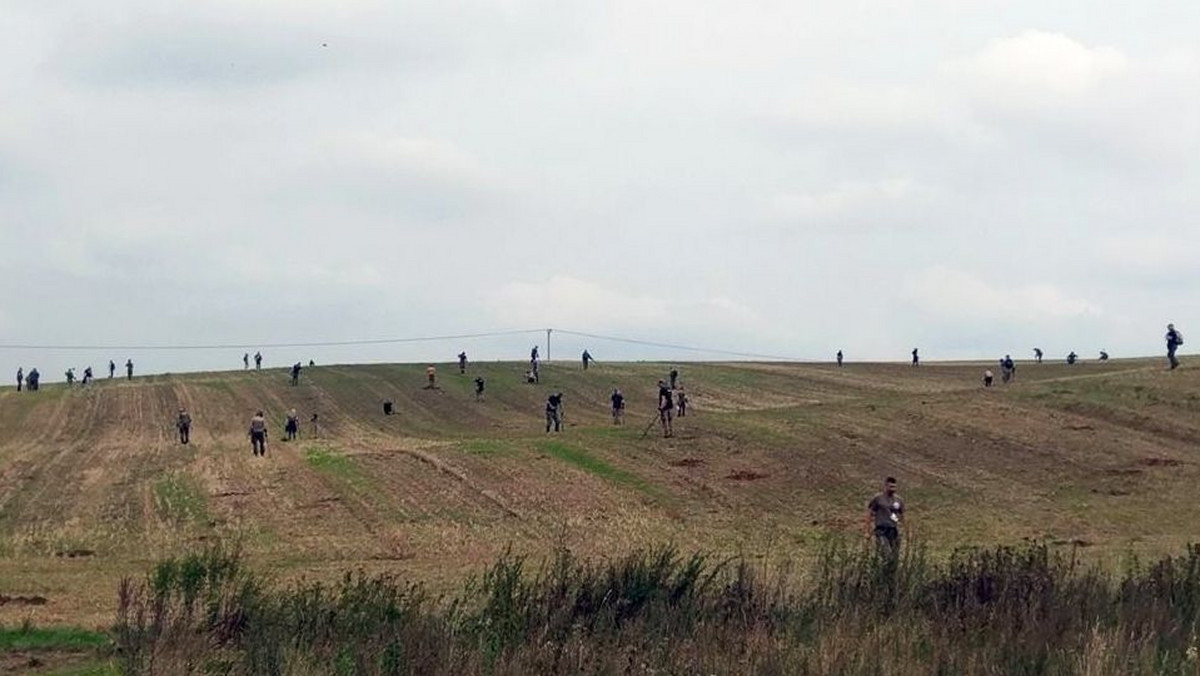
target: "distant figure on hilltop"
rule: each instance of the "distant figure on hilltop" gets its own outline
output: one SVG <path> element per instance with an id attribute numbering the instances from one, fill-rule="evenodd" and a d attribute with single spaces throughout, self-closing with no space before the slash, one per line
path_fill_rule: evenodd
<path id="1" fill-rule="evenodd" d="M 1108 361 L 1109 357 L 1108 353 L 1105 350 L 1101 349 L 1099 355 L 1099 360 L 1103 362 L 1104 361 Z"/>
<path id="2" fill-rule="evenodd" d="M 485 380 L 482 376 L 478 376 L 474 379 L 475 389 L 475 395 L 476 401 L 481 401 L 483 397 L 485 386 Z"/>
<path id="3" fill-rule="evenodd" d="M 1078 359 L 1078 355 L 1072 350 L 1067 357 L 1067 365 L 1074 365 Z"/>
<path id="4" fill-rule="evenodd" d="M 919 366 L 919 359 L 918 348 L 914 348 L 911 352 L 911 364 L 914 368 Z"/>
<path id="5" fill-rule="evenodd" d="M 1175 357 L 1178 347 L 1182 346 L 1184 342 L 1182 333 L 1175 329 L 1174 324 L 1168 324 L 1166 336 L 1167 353 L 1169 364 L 1169 370 L 1175 370 L 1180 364 L 1179 360 Z"/>
<path id="6" fill-rule="evenodd" d="M 588 370 L 590 362 L 594 360 L 587 349 L 585 349 L 582 353 L 581 357 L 583 366 L 583 370 Z"/>
<path id="7" fill-rule="evenodd" d="M 530 372 L 532 375 L 532 382 L 536 383 L 540 383 L 540 364 L 539 360 L 535 359 L 531 361 L 530 368 L 531 366 Z"/>
<path id="8" fill-rule="evenodd" d="M 1034 347 L 1033 351 L 1036 363 L 1041 364 L 1043 359 L 1043 352 L 1040 348 Z"/>
<path id="9" fill-rule="evenodd" d="M 561 392 L 550 394 L 547 400 L 545 408 L 546 422 L 546 432 L 549 433 L 552 427 L 555 432 L 559 432 L 561 427 L 563 408 L 563 396 Z"/>
<path id="10" fill-rule="evenodd" d="M 291 369 L 291 386 L 298 386 L 299 378 L 301 373 L 302 367 L 300 362 L 296 362 Z"/>
<path id="11" fill-rule="evenodd" d="M 109 363 L 109 379 L 113 379 L 115 375 L 116 365 L 114 361 L 110 360 Z"/>
<path id="12" fill-rule="evenodd" d="M 839 349 L 836 354 L 836 361 L 838 366 L 841 367 L 843 364 L 843 351 Z"/>
<path id="13" fill-rule="evenodd" d="M 531 350 L 530 356 L 531 362 L 535 362 L 539 360 L 539 346 L 535 345 Z"/>
<path id="14" fill-rule="evenodd" d="M 676 390 L 679 373 L 677 369 L 673 367 L 669 373 L 669 385 L 671 390 Z"/>
<path id="15" fill-rule="evenodd" d="M 65 373 L 66 380 L 68 387 L 73 386 L 75 379 L 74 369 L 69 367 Z"/>
<path id="16" fill-rule="evenodd" d="M 256 370 L 261 370 L 261 366 L 263 358 L 261 352 L 257 352 L 254 356 L 255 366 Z"/>
<path id="17" fill-rule="evenodd" d="M 254 456 L 265 456 L 266 452 L 266 444 L 268 435 L 267 424 L 263 413 L 260 409 L 252 418 L 249 428 L 249 435 L 252 445 L 252 451 Z"/>
<path id="18" fill-rule="evenodd" d="M 17 392 L 21 392 L 24 380 L 25 379 L 23 367 L 19 367 L 16 374 Z"/>
<path id="19" fill-rule="evenodd" d="M 82 384 L 86 386 L 92 381 L 93 377 L 93 372 L 91 366 L 85 367 L 82 382 Z"/>
<path id="20" fill-rule="evenodd" d="M 244 370 L 248 370 L 249 368 L 249 361 L 250 357 L 248 353 L 249 352 L 245 353 L 244 352 L 243 358 Z"/>
<path id="21" fill-rule="evenodd" d="M 38 391 L 40 386 L 40 373 L 36 367 L 31 369 L 26 378 L 27 391 Z"/>
<path id="22" fill-rule="evenodd" d="M 610 399 L 611 399 L 613 423 L 618 425 L 622 424 L 625 405 L 624 396 L 619 388 L 615 388 L 612 393 Z"/>
<path id="23" fill-rule="evenodd" d="M 465 374 L 466 369 L 468 360 L 466 351 L 463 351 L 458 354 L 458 362 L 460 371 L 460 375 Z"/>
<path id="24" fill-rule="evenodd" d="M 131 359 L 128 359 L 126 363 L 127 380 L 131 380 L 133 376 L 134 365 Z"/>
<path id="25" fill-rule="evenodd" d="M 879 553 L 888 556 L 895 556 L 899 553 L 900 541 L 900 526 L 904 517 L 905 509 L 903 501 L 896 492 L 897 483 L 895 477 L 886 477 L 882 492 L 874 496 L 868 503 L 866 519 L 868 537 L 874 536 Z"/>
<path id="26" fill-rule="evenodd" d="M 179 435 L 180 443 L 184 445 L 188 445 L 190 441 L 190 430 L 192 423 L 192 419 L 190 415 L 184 407 L 180 407 L 179 410 L 176 424 Z"/>

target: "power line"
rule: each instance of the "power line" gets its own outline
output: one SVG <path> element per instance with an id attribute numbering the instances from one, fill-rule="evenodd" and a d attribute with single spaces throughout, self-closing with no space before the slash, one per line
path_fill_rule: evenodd
<path id="1" fill-rule="evenodd" d="M 553 329 L 556 333 L 638 345 L 702 353 L 716 354 L 754 359 L 760 359 L 774 361 L 805 361 L 798 358 L 726 350 L 664 343 L 635 339 L 580 332 L 562 329 Z"/>
<path id="2" fill-rule="evenodd" d="M 353 346 L 425 342 L 467 339 L 526 334 L 542 332 L 546 329 L 525 329 L 464 334 L 416 337 L 368 339 L 282 343 L 183 344 L 179 345 L 45 345 L 23 344 L 0 344 L 0 350 L 9 349 L 41 350 L 148 351 L 175 351 L 237 349 L 274 349 L 287 348 Z"/>

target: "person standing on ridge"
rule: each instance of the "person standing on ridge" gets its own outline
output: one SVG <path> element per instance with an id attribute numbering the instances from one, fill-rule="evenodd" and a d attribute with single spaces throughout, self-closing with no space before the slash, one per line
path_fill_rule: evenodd
<path id="1" fill-rule="evenodd" d="M 474 379 L 475 387 L 475 397 L 477 402 L 482 400 L 485 387 L 485 381 L 482 376 L 478 376 Z"/>
<path id="2" fill-rule="evenodd" d="M 188 445 L 190 441 L 190 431 L 192 420 L 190 415 L 185 408 L 181 406 L 178 413 L 176 425 L 179 435 L 180 443 L 184 445 Z"/>
<path id="3" fill-rule="evenodd" d="M 677 381 L 679 373 L 677 369 L 673 367 L 669 373 L 669 385 L 671 390 L 676 389 L 677 385 Z"/>
<path id="4" fill-rule="evenodd" d="M 582 354 L 581 357 L 584 371 L 588 370 L 590 362 L 594 360 L 587 349 L 585 349 Z"/>
<path id="5" fill-rule="evenodd" d="M 665 438 L 673 436 L 673 426 L 674 404 L 672 390 L 663 380 L 658 381 L 659 388 L 658 399 L 658 409 L 659 419 L 662 426 Z"/>
<path id="6" fill-rule="evenodd" d="M 436 389 L 436 368 L 432 363 L 426 368 L 427 382 L 425 389 Z"/>
<path id="7" fill-rule="evenodd" d="M 85 386 L 89 384 L 93 378 L 93 372 L 91 366 L 85 367 L 82 382 Z"/>
<path id="8" fill-rule="evenodd" d="M 1067 365 L 1074 365 L 1078 359 L 1078 355 L 1072 350 L 1067 357 Z"/>
<path id="9" fill-rule="evenodd" d="M 249 428 L 249 435 L 252 445 L 252 451 L 254 456 L 265 456 L 266 452 L 266 444 L 268 435 L 267 424 L 263 413 L 260 409 L 252 418 Z"/>
<path id="10" fill-rule="evenodd" d="M 244 370 L 248 370 L 249 368 L 249 356 L 248 352 L 243 354 L 243 358 Z"/>
<path id="11" fill-rule="evenodd" d="M 300 362 L 296 362 L 291 369 L 291 386 L 297 386 L 298 384 L 300 375 L 302 367 Z"/>
<path id="12" fill-rule="evenodd" d="M 622 424 L 625 404 L 624 397 L 619 388 L 615 388 L 611 395 L 613 423 L 617 425 Z"/>
<path id="13" fill-rule="evenodd" d="M 110 359 L 109 364 L 109 379 L 113 379 L 115 375 L 116 367 L 115 362 Z"/>
<path id="14" fill-rule="evenodd" d="M 913 348 L 911 353 L 912 357 L 911 365 L 914 367 L 919 367 L 919 359 L 918 348 Z"/>
<path id="15" fill-rule="evenodd" d="M 552 425 L 555 432 L 560 432 L 563 410 L 562 393 L 558 392 L 550 395 L 547 400 L 545 408 L 546 420 L 546 432 L 550 433 Z"/>
<path id="16" fill-rule="evenodd" d="M 534 358 L 531 362 L 531 373 L 533 378 L 532 382 L 536 384 L 540 382 L 540 361 Z"/>
<path id="17" fill-rule="evenodd" d="M 891 556 L 899 554 L 900 540 L 900 526 L 904 518 L 905 510 L 903 501 L 896 492 L 896 478 L 888 476 L 885 480 L 882 492 L 874 496 L 868 503 L 866 518 L 868 539 L 873 534 L 876 541 L 878 553 Z"/>
<path id="18" fill-rule="evenodd" d="M 1099 361 L 1106 361 L 1110 358 L 1108 354 L 1105 350 L 1101 349 L 1099 355 Z"/>
<path id="19" fill-rule="evenodd" d="M 458 362 L 460 371 L 460 375 L 464 374 L 467 367 L 467 355 L 465 351 L 463 351 L 458 354 Z"/>
<path id="20" fill-rule="evenodd" d="M 1043 359 L 1043 351 L 1039 348 L 1035 347 L 1033 350 L 1035 358 L 1035 363 L 1041 364 Z"/>
<path id="21" fill-rule="evenodd" d="M 1183 345 L 1183 337 L 1182 333 L 1175 329 L 1173 323 L 1167 325 L 1167 332 L 1165 337 L 1167 348 L 1167 355 L 1169 363 L 1169 369 L 1174 370 L 1181 364 L 1176 357 L 1177 348 Z"/>
<path id="22" fill-rule="evenodd" d="M 256 351 L 256 353 L 254 356 L 255 366 L 256 370 L 261 370 L 261 366 L 263 358 L 260 352 Z"/>
<path id="23" fill-rule="evenodd" d="M 74 368 L 68 368 L 65 374 L 67 385 L 69 387 L 73 385 L 75 380 Z"/>
<path id="24" fill-rule="evenodd" d="M 39 390 L 40 382 L 40 374 L 37 368 L 33 367 L 27 376 L 26 380 L 27 390 L 31 392 Z"/>
<path id="25" fill-rule="evenodd" d="M 539 348 L 536 344 L 531 350 L 530 356 L 531 362 L 536 362 L 539 358 Z"/>
<path id="26" fill-rule="evenodd" d="M 132 380 L 133 375 L 134 365 L 131 359 L 127 359 L 126 365 L 127 380 Z"/>
<path id="27" fill-rule="evenodd" d="M 19 367 L 16 376 L 17 388 L 17 392 L 21 392 L 23 384 L 24 378 L 24 374 L 23 367 Z"/>
<path id="28" fill-rule="evenodd" d="M 836 359 L 838 367 L 841 367 L 843 364 L 843 351 L 839 349 L 836 354 Z"/>

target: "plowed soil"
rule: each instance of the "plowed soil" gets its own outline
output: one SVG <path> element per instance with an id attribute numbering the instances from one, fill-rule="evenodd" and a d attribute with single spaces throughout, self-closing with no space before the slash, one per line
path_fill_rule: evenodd
<path id="1" fill-rule="evenodd" d="M 935 549 L 1039 539 L 1066 546 L 1086 541 L 1089 557 L 1172 552 L 1197 536 L 1192 507 L 1200 428 L 1200 370 L 1166 371 L 1159 359 L 1076 364 L 1020 364 L 1018 381 L 984 390 L 979 384 L 984 364 L 893 365 L 695 364 L 680 367 L 691 408 L 665 439 L 653 422 L 656 382 L 670 367 L 659 364 L 596 365 L 586 373 L 571 365 L 547 365 L 539 386 L 522 383 L 523 364 L 474 364 L 465 377 L 446 365 L 437 390 L 425 389 L 423 365 L 330 366 L 307 369 L 297 387 L 279 370 L 165 376 L 97 382 L 87 388 L 47 385 L 37 394 L 0 389 L 0 599 L 0 621 L 106 627 L 112 622 L 119 578 L 143 574 L 155 560 L 219 542 L 238 543 L 254 563 L 282 578 L 335 576 L 349 569 L 386 570 L 442 587 L 456 586 L 508 547 L 537 558 L 562 544 L 601 558 L 650 542 L 769 558 L 803 558 L 827 533 L 861 534 L 866 504 L 884 475 L 896 475 L 910 512 L 909 532 Z M 261 408 L 271 422 L 268 456 L 252 458 L 246 432 L 249 418 Z M 563 391 L 567 424 L 559 434 L 545 433 L 543 404 L 551 391 Z M 625 426 L 612 425 L 607 394 L 621 386 L 628 403 Z M 194 418 L 191 445 L 178 444 L 173 420 L 182 405 Z M 283 416 L 295 407 L 303 424 L 299 441 L 283 442 Z M 477 374 L 488 379 L 485 400 L 476 402 L 471 382 Z M 397 415 L 383 416 L 382 400 L 394 400 Z"/>

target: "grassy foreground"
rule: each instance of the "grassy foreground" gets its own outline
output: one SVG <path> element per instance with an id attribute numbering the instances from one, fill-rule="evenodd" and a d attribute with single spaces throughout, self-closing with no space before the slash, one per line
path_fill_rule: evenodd
<path id="1" fill-rule="evenodd" d="M 641 550 L 607 563 L 582 562 L 566 549 L 536 568 L 520 556 L 504 555 L 456 595 L 433 597 L 420 585 L 385 575 L 348 574 L 338 583 L 294 582 L 277 586 L 246 568 L 239 554 L 216 549 L 159 563 L 144 581 L 122 583 L 116 641 L 126 674 L 519 674 L 544 673 L 968 674 L 1197 674 L 1197 630 L 1200 619 L 1200 547 L 1143 565 L 1132 563 L 1118 576 L 1042 546 L 962 550 L 938 562 L 912 547 L 898 560 L 835 541 L 824 543 L 816 565 L 804 575 L 785 569 L 770 570 L 741 559 L 683 555 L 673 547 Z"/>

